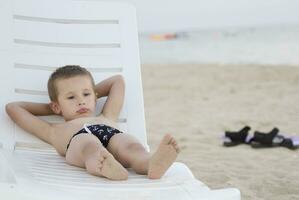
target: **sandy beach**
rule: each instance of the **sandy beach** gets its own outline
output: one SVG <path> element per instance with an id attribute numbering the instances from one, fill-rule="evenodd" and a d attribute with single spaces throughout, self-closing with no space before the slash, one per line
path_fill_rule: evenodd
<path id="1" fill-rule="evenodd" d="M 299 117 L 299 67 L 285 66 L 232 65 L 206 65 L 202 64 L 160 65 L 148 65 L 142 65 L 142 71 L 145 105 L 146 122 L 149 144 L 154 150 L 163 134 L 172 133 L 177 139 L 182 149 L 182 151 L 177 160 L 184 163 L 191 169 L 195 176 L 213 189 L 231 187 L 239 188 L 242 194 L 242 199 L 247 200 L 292 200 L 299 199 L 299 150 L 291 150 L 282 147 L 261 149 L 254 149 L 247 145 L 241 145 L 234 147 L 223 147 L 220 137 L 225 130 L 238 130 L 248 124 L 252 128 L 251 135 L 255 129 L 266 132 L 277 126 L 284 135 L 299 135 L 298 121 Z"/>

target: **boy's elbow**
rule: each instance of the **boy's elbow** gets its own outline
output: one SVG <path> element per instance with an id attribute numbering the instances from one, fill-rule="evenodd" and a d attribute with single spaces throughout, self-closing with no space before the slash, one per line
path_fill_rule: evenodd
<path id="1" fill-rule="evenodd" d="M 7 105 L 6 103 L 5 109 L 7 114 L 10 114 L 13 110 L 15 106 L 15 103 L 8 103 Z"/>
<path id="2" fill-rule="evenodd" d="M 116 75 L 115 77 L 117 81 L 123 83 L 121 84 L 125 84 L 125 80 L 123 76 L 121 75 Z"/>
<path id="3" fill-rule="evenodd" d="M 19 107 L 19 103 L 17 102 L 13 102 L 6 104 L 5 109 L 7 113 L 7 114 L 11 115 L 11 113 L 15 110 L 18 105 Z"/>
<path id="4" fill-rule="evenodd" d="M 124 80 L 124 79 L 123 75 L 119 74 L 117 75 L 116 75 L 113 77 L 117 80 Z"/>

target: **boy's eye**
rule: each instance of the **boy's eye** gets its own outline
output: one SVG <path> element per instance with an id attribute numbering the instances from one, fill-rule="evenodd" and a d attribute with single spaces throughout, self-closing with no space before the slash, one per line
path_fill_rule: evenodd
<path id="1" fill-rule="evenodd" d="M 84 93 L 84 96 L 89 96 L 91 94 L 89 93 Z"/>
<path id="2" fill-rule="evenodd" d="M 68 99 L 74 99 L 74 96 L 70 96 L 68 97 L 66 98 Z"/>

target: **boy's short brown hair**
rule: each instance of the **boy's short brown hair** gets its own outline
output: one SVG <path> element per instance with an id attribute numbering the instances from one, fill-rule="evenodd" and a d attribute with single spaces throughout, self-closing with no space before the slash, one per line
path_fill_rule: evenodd
<path id="1" fill-rule="evenodd" d="M 77 76 L 89 76 L 91 80 L 94 89 L 95 86 L 93 78 L 90 72 L 86 69 L 85 68 L 78 65 L 65 65 L 65 66 L 57 68 L 50 76 L 48 82 L 48 93 L 51 101 L 57 101 L 58 97 L 58 92 L 56 87 L 55 82 L 60 79 L 65 79 Z"/>

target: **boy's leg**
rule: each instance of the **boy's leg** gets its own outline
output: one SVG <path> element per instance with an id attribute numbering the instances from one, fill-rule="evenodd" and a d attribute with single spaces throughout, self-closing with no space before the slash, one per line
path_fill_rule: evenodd
<path id="1" fill-rule="evenodd" d="M 176 141 L 170 134 L 166 134 L 161 141 L 157 149 L 152 156 L 150 160 L 148 173 L 148 177 L 152 179 L 157 179 L 162 177 L 166 171 L 172 164 L 176 159 L 178 154 L 180 151 L 180 149 Z"/>
<path id="2" fill-rule="evenodd" d="M 69 147 L 66 154 L 66 160 L 69 164 L 84 168 L 86 168 L 87 172 L 93 175 L 99 176 L 103 176 L 109 179 L 116 180 L 122 180 L 127 179 L 128 173 L 124 167 L 119 163 L 114 158 L 102 145 L 95 136 L 87 134 L 81 134 L 73 138 Z"/>
<path id="3" fill-rule="evenodd" d="M 112 137 L 108 145 L 108 149 L 121 164 L 126 167 L 131 167 L 136 173 L 143 174 L 148 174 L 149 178 L 157 179 L 161 177 L 175 160 L 179 151 L 179 148 L 174 138 L 170 135 L 165 135 L 155 153 L 152 155 L 149 154 L 136 138 L 128 134 L 121 133 L 116 135 Z"/>
<path id="4" fill-rule="evenodd" d="M 108 150 L 124 167 L 131 168 L 137 173 L 140 174 L 147 174 L 148 170 L 150 156 L 149 152 L 147 152 L 143 146 L 137 139 L 130 135 L 125 133 L 121 133 L 115 135 L 111 138 L 107 147 Z"/>

